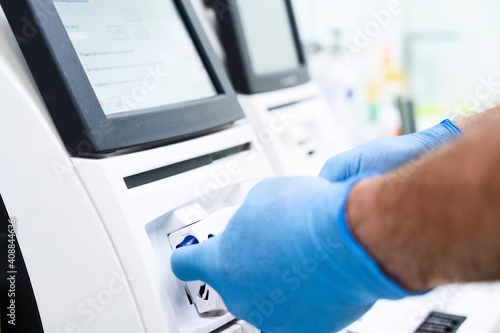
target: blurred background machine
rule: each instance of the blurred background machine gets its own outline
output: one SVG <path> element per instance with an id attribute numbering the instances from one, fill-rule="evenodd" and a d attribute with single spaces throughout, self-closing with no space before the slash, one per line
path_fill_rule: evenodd
<path id="1" fill-rule="evenodd" d="M 213 36 L 212 42 L 218 50 L 238 95 L 239 100 L 249 120 L 255 128 L 259 142 L 279 175 L 317 175 L 328 158 L 346 149 L 349 144 L 329 109 L 319 85 L 311 80 L 301 39 L 291 1 L 275 0 L 267 1 L 263 0 L 245 1 L 221 0 L 217 1 L 193 2 L 208 34 Z"/>

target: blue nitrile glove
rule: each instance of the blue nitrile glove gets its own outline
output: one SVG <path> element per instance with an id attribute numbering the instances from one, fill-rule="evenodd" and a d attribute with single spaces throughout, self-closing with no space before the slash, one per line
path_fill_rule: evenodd
<path id="1" fill-rule="evenodd" d="M 202 280 L 218 291 L 231 313 L 237 317 L 246 320 L 266 333 L 323 332 L 336 332 L 360 318 L 379 298 L 398 299 L 410 295 L 380 272 L 377 265 L 355 240 L 348 229 L 344 214 L 345 204 L 351 188 L 356 180 L 343 183 L 331 183 L 324 179 L 311 177 L 269 179 L 258 184 L 250 193 L 242 206 L 233 217 L 224 233 L 201 244 L 180 248 L 173 253 L 171 260 L 172 269 L 179 279 L 187 281 Z"/>
<path id="2" fill-rule="evenodd" d="M 450 120 L 446 120 L 441 123 L 429 129 L 412 134 L 398 137 L 386 138 L 374 141 L 361 146 L 333 157 L 327 161 L 319 176 L 333 182 L 343 181 L 348 179 L 361 173 L 374 172 L 382 174 L 393 170 L 416 159 L 428 151 L 437 149 L 450 141 L 460 137 L 463 135 L 462 131 L 454 124 Z"/>

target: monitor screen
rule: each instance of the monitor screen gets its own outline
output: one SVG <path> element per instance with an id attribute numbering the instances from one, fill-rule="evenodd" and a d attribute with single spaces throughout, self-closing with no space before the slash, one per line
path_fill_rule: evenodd
<path id="1" fill-rule="evenodd" d="M 198 52 L 173 0 L 115 0 L 111 1 L 101 0 L 97 1 L 87 0 L 53 0 L 57 10 L 83 67 L 103 110 L 106 115 L 147 109 L 172 104 L 208 98 L 217 95 L 217 91 Z"/>
<path id="2" fill-rule="evenodd" d="M 288 9 L 285 0 L 249 0 L 239 2 L 238 7 L 252 65 L 255 74 L 260 75 L 264 75 L 282 71 L 292 70 L 300 67 L 300 60 L 295 41 Z"/>

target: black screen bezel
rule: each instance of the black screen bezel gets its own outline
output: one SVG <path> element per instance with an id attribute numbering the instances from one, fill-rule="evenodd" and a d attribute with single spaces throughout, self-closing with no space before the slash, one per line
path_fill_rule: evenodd
<path id="1" fill-rule="evenodd" d="M 105 115 L 52 0 L 0 0 L 1 4 L 53 120 L 66 147 L 73 155 L 103 154 L 137 146 L 174 142 L 197 135 L 207 133 L 244 117 L 243 112 L 237 101 L 234 91 L 199 22 L 189 0 L 173 0 L 219 94 L 215 97 L 129 112 Z"/>
<path id="2" fill-rule="evenodd" d="M 233 85 L 238 92 L 244 94 L 254 94 L 274 91 L 303 84 L 309 82 L 310 78 L 307 66 L 306 59 L 292 5 L 291 0 L 285 0 L 287 11 L 299 61 L 299 66 L 294 69 L 261 75 L 257 75 L 253 69 L 253 65 L 251 59 L 247 41 L 244 31 L 237 0 L 219 0 L 214 3 L 221 40 L 226 53 L 226 59 L 229 72 Z"/>

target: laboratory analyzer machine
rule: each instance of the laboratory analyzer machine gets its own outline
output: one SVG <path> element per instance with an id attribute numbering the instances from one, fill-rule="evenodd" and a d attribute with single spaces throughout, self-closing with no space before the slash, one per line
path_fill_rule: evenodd
<path id="1" fill-rule="evenodd" d="M 174 276 L 169 265 L 171 252 L 188 237 L 195 237 L 201 242 L 223 231 L 235 210 L 255 183 L 274 174 L 265 154 L 257 149 L 256 134 L 245 118 L 229 80 L 206 38 L 189 2 L 185 0 L 68 1 L 62 0 L 0 0 L 0 88 L 3 95 L 0 108 L 0 150 L 8 163 L 0 163 L 0 192 L 9 215 L 18 220 L 17 239 L 23 256 L 40 321 L 29 332 L 165 332 L 178 333 L 235 332 L 258 332 L 255 328 L 234 317 L 214 290 L 201 282 L 184 283 Z"/>

